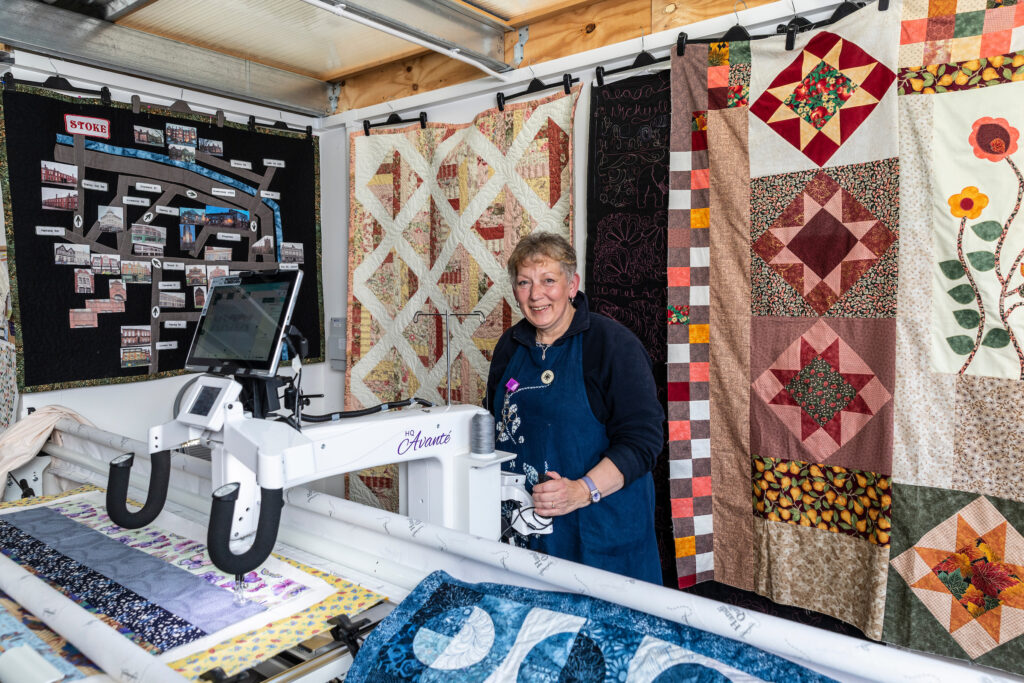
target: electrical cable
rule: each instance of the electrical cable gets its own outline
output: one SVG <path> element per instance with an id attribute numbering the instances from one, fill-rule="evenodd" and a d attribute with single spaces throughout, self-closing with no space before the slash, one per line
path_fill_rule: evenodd
<path id="1" fill-rule="evenodd" d="M 515 516 L 511 518 L 508 526 L 503 529 L 501 535 L 504 539 L 510 530 L 515 531 L 514 526 L 517 521 L 521 519 L 528 528 L 535 532 L 543 531 L 552 525 L 553 521 L 549 518 L 544 518 L 549 520 L 547 524 L 537 526 L 531 523 L 524 515 L 525 512 L 532 511 L 536 509 L 535 505 L 528 507 L 520 507 L 516 509 Z M 534 520 L 537 520 L 537 513 L 534 513 Z"/>
<path id="2" fill-rule="evenodd" d="M 416 403 L 425 407 L 433 407 L 435 404 L 429 400 L 417 397 L 413 397 L 406 399 L 384 403 L 371 407 L 357 410 L 336 412 L 324 415 L 314 415 L 308 414 L 302 417 L 305 421 L 313 423 L 335 421 L 340 419 L 358 417 L 364 416 L 386 411 L 395 408 L 406 407 Z"/>

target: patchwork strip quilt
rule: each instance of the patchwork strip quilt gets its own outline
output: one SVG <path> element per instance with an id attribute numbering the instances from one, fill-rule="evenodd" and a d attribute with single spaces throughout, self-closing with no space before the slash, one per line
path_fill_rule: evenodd
<path id="1" fill-rule="evenodd" d="M 669 378 L 690 383 L 689 401 L 669 401 L 674 460 L 696 436 L 686 409 L 693 405 L 693 326 L 707 320 L 697 338 L 709 340 L 710 441 L 713 550 L 710 574 L 680 575 L 680 585 L 709 578 L 852 623 L 871 638 L 1024 674 L 1024 500 L 1018 484 L 1024 426 L 1024 231 L 1019 214 L 1024 195 L 1020 133 L 1024 128 L 1024 4 L 979 0 L 906 0 L 880 12 L 873 4 L 823 29 L 798 35 L 792 51 L 781 37 L 689 47 L 673 61 L 672 193 L 669 216 L 669 306 L 690 306 L 687 325 L 669 326 Z M 709 295 L 694 291 L 696 259 L 708 268 Z M 693 172 L 707 168 L 707 197 L 694 187 Z M 693 212 L 707 208 L 710 229 Z"/>

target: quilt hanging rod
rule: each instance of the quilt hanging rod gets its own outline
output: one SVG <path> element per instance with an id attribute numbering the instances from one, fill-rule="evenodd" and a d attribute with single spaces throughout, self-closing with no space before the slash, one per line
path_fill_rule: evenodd
<path id="1" fill-rule="evenodd" d="M 845 0 L 836 6 L 831 16 L 827 18 L 816 22 L 812 22 L 804 17 L 799 16 L 796 10 L 794 1 L 792 1 L 794 13 L 787 23 L 777 25 L 775 35 L 786 34 L 786 49 L 791 51 L 794 47 L 796 34 L 808 30 L 826 27 L 865 7 L 867 2 L 855 2 L 851 0 Z M 745 27 L 741 25 L 737 12 L 735 25 L 719 38 L 707 37 L 691 39 L 686 32 L 680 32 L 677 37 L 676 46 L 676 51 L 679 56 L 683 56 L 688 42 L 705 43 L 723 41 L 756 39 L 768 37 L 772 34 L 751 36 Z M 877 11 L 887 11 L 889 7 L 889 0 L 877 0 Z M 737 0 L 737 5 L 744 0 Z"/>
<path id="2" fill-rule="evenodd" d="M 706 44 L 721 41 L 721 36 L 732 24 L 732 16 L 719 16 L 688 25 L 686 31 L 666 30 L 651 35 L 597 48 L 502 74 L 505 83 L 526 83 L 533 79 L 559 77 L 566 72 L 576 73 L 588 71 L 611 62 L 618 62 L 645 49 L 653 55 L 662 55 L 673 48 L 682 55 L 688 43 Z M 402 114 L 415 110 L 448 104 L 474 96 L 495 93 L 503 88 L 500 84 L 480 80 L 450 86 L 429 92 L 417 94 L 389 102 L 366 106 L 329 116 L 324 121 L 324 129 L 328 130 L 338 126 L 358 125 L 366 117 L 385 116 L 389 114 L 385 107 Z M 744 24 L 757 33 L 754 38 L 775 34 L 759 35 L 764 29 L 772 30 L 781 22 L 788 21 L 793 14 L 792 8 L 782 9 L 783 1 L 760 6 L 741 12 Z M 812 6 L 799 8 L 799 12 L 816 22 L 826 18 L 843 3 L 838 0 L 821 0 Z M 878 0 L 878 9 L 883 10 L 889 6 L 888 0 Z M 797 5 L 809 5 L 811 0 L 801 0 Z"/>
<path id="3" fill-rule="evenodd" d="M 72 85 L 68 80 L 59 75 L 52 75 L 41 82 L 37 82 L 20 79 L 15 79 L 9 70 L 1 76 L 3 90 L 13 90 L 16 85 L 22 85 L 41 88 L 63 92 L 70 92 L 98 97 L 104 105 L 110 105 L 112 101 L 110 89 L 105 85 L 98 90 L 93 90 Z"/>
<path id="4" fill-rule="evenodd" d="M 60 75 L 51 75 L 41 82 L 15 78 L 9 70 L 0 76 L 0 86 L 4 90 L 12 90 L 19 85 L 46 89 L 58 92 L 69 92 L 98 98 L 105 107 L 113 104 L 110 87 L 103 86 L 97 90 L 76 86 Z M 164 108 L 176 113 L 195 114 L 206 117 L 219 127 L 223 127 L 225 120 L 223 109 L 211 114 L 194 111 L 186 102 L 180 99 L 173 102 L 165 107 L 143 103 L 139 95 L 133 94 L 131 98 L 132 113 L 139 114 L 143 105 Z M 304 130 L 291 127 L 283 121 L 278 120 L 268 124 L 260 124 L 262 127 L 299 133 L 305 133 L 307 139 L 312 139 L 312 125 L 307 125 Z M 247 124 L 250 131 L 255 131 L 257 124 L 255 116 L 249 115 Z"/>
<path id="5" fill-rule="evenodd" d="M 546 84 L 536 77 L 532 79 L 526 89 L 520 92 L 506 95 L 502 92 L 497 92 L 497 106 L 500 111 L 504 111 L 505 103 L 509 100 L 531 95 L 545 90 L 557 87 L 561 84 L 566 95 L 570 94 L 571 90 L 572 84 L 579 82 L 579 78 L 573 78 L 570 73 L 565 73 L 560 82 L 554 82 L 550 84 Z"/>
<path id="6" fill-rule="evenodd" d="M 669 61 L 672 55 L 667 55 L 660 58 L 656 58 L 645 49 L 639 53 L 632 64 L 630 65 L 606 71 L 603 66 L 597 66 L 595 74 L 598 86 L 604 86 L 604 77 L 623 73 L 655 64 Z"/>
<path id="7" fill-rule="evenodd" d="M 421 129 L 425 129 L 427 122 L 427 113 L 424 111 L 420 111 L 417 117 L 413 118 L 404 119 L 397 113 L 390 114 L 386 120 L 372 124 L 368 119 L 363 120 L 363 127 L 364 135 L 370 135 L 370 130 L 373 128 L 389 126 L 405 123 L 412 123 L 419 122 Z"/>

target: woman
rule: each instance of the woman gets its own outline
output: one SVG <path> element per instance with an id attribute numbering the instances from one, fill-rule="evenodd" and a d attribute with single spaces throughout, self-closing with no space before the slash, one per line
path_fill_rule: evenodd
<path id="1" fill-rule="evenodd" d="M 537 513 L 552 519 L 553 533 L 530 537 L 529 547 L 541 552 L 654 583 L 662 583 L 653 523 L 654 505 L 651 470 L 662 447 L 664 414 L 657 398 L 649 357 L 638 339 L 623 325 L 588 310 L 586 298 L 579 288 L 575 254 L 567 239 L 540 231 L 521 239 L 509 259 L 508 270 L 523 319 L 503 334 L 495 349 L 488 380 L 488 404 L 497 422 L 496 448 L 518 455 L 505 468 L 526 476 Z"/>

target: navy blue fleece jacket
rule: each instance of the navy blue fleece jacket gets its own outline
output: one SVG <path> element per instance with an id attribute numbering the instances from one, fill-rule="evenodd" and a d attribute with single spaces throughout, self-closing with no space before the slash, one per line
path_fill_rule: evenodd
<path id="1" fill-rule="evenodd" d="M 610 445 L 603 455 L 611 460 L 623 475 L 625 487 L 652 469 L 662 448 L 664 412 L 658 400 L 649 356 L 639 340 L 628 328 L 605 316 L 589 311 L 586 296 L 580 291 L 573 301 L 575 312 L 569 328 L 553 345 L 560 345 L 574 335 L 582 335 L 583 369 L 587 398 L 594 416 L 605 425 Z M 505 388 L 497 386 L 510 360 L 520 345 L 531 347 L 535 345 L 535 329 L 525 318 L 504 333 L 497 343 L 489 371 L 486 408 L 493 413 L 495 400 L 501 400 Z"/>

